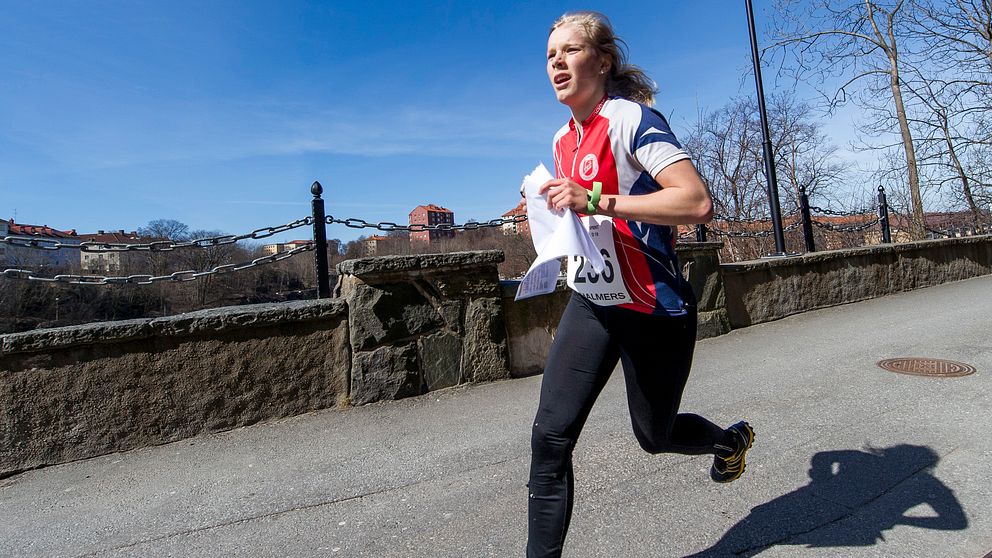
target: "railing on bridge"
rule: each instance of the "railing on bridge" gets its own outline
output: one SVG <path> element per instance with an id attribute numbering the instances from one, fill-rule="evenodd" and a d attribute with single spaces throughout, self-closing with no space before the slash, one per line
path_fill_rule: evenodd
<path id="1" fill-rule="evenodd" d="M 393 222 L 371 222 L 357 218 L 340 219 L 325 213 L 322 187 L 318 181 L 311 185 L 312 201 L 312 215 L 282 225 L 260 228 L 241 235 L 224 235 L 186 241 L 160 240 L 144 243 L 109 243 L 92 241 L 66 242 L 36 234 L 31 236 L 15 235 L 0 238 L 0 244 L 40 250 L 57 250 L 66 249 L 100 253 L 127 252 L 163 252 L 184 249 L 202 249 L 232 244 L 245 240 L 258 240 L 306 226 L 312 226 L 313 241 L 283 252 L 279 252 L 243 262 L 222 264 L 205 270 L 183 270 L 161 275 L 137 274 L 122 276 L 109 276 L 86 274 L 59 274 L 49 277 L 32 270 L 13 268 L 1 270 L 0 277 L 44 282 L 87 285 L 103 285 L 120 284 L 145 285 L 163 282 L 186 282 L 209 276 L 245 270 L 284 260 L 309 251 L 315 252 L 314 264 L 316 273 L 318 298 L 330 297 L 326 225 L 340 225 L 356 229 L 371 229 L 382 232 L 467 231 L 501 227 L 527 220 L 526 215 L 497 218 L 486 222 L 470 222 L 463 224 L 415 224 L 403 225 Z M 806 252 L 817 251 L 814 226 L 826 234 L 862 233 L 878 225 L 880 243 L 892 243 L 892 231 L 889 208 L 883 187 L 878 186 L 878 206 L 851 211 L 839 211 L 810 205 L 805 190 L 800 191 L 798 212 L 784 218 L 784 232 L 802 230 L 802 241 Z M 678 234 L 678 240 L 704 242 L 710 234 L 732 243 L 744 239 L 766 239 L 773 235 L 770 220 L 743 219 L 717 214 L 712 225 L 701 225 L 683 230 Z M 931 238 L 947 238 L 989 233 L 992 226 L 976 222 L 972 225 L 937 229 L 924 226 Z M 899 216 L 905 222 L 910 222 L 909 216 Z M 868 243 L 864 235 L 859 245 Z"/>

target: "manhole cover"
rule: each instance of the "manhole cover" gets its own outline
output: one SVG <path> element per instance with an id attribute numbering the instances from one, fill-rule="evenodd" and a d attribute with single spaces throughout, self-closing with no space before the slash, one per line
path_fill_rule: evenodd
<path id="1" fill-rule="evenodd" d="M 946 360 L 922 358 L 895 358 L 879 361 L 878 366 L 886 370 L 903 374 L 925 376 L 948 377 L 958 377 L 970 375 L 977 371 L 974 367 L 967 364 Z"/>

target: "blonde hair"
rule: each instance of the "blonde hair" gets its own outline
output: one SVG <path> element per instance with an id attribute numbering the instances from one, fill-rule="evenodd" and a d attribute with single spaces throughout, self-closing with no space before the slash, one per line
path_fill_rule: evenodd
<path id="1" fill-rule="evenodd" d="M 654 96 L 657 91 L 656 84 L 638 67 L 627 62 L 627 44 L 616 35 L 608 18 L 600 13 L 591 11 L 568 12 L 559 17 L 551 27 L 549 34 L 559 27 L 570 24 L 575 25 L 581 29 L 593 47 L 610 60 L 610 70 L 606 84 L 606 92 L 610 95 L 615 95 L 650 106 L 654 104 Z"/>

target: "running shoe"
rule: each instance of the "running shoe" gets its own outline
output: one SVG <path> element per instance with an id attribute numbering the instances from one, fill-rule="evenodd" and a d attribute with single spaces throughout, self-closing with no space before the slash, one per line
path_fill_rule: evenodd
<path id="1" fill-rule="evenodd" d="M 741 421 L 731 426 L 725 430 L 725 439 L 720 443 L 714 445 L 715 451 L 714 461 L 710 473 L 712 480 L 719 483 L 728 483 L 737 479 L 744 473 L 746 465 L 745 458 L 747 451 L 751 448 L 755 435 L 753 430 L 747 422 Z"/>

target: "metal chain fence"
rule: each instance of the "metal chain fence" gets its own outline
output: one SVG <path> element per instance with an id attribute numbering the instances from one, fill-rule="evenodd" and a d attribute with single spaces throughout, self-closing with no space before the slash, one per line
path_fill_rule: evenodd
<path id="1" fill-rule="evenodd" d="M 813 219 L 812 224 L 818 227 L 835 232 L 861 232 L 879 224 L 880 220 L 878 217 L 872 220 L 864 223 L 853 225 L 837 225 Z"/>
<path id="2" fill-rule="evenodd" d="M 282 225 L 260 228 L 241 235 L 222 235 L 185 241 L 163 240 L 144 243 L 109 243 L 90 241 L 72 243 L 46 237 L 13 235 L 0 238 L 0 243 L 10 246 L 52 251 L 66 249 L 95 253 L 132 252 L 165 252 L 189 248 L 210 248 L 234 244 L 244 240 L 259 240 L 302 227 L 311 226 L 321 220 L 308 216 Z M 0 277 L 55 283 L 94 285 L 126 284 L 143 285 L 165 282 L 186 282 L 209 276 L 245 270 L 284 260 L 302 253 L 315 250 L 315 243 L 308 243 L 287 251 L 264 256 L 247 262 L 220 265 L 208 270 L 199 271 L 187 270 L 159 276 L 145 274 L 121 276 L 61 274 L 46 278 L 33 271 L 21 269 L 6 269 L 0 272 Z M 445 232 L 482 230 L 527 221 L 526 213 L 479 222 L 472 221 L 462 224 L 413 224 L 405 225 L 387 221 L 373 222 L 357 218 L 340 219 L 330 215 L 324 216 L 324 225 L 341 225 L 354 229 L 372 229 L 386 233 L 406 232 L 411 233 L 434 231 Z M 726 228 L 711 226 L 706 228 L 706 232 L 729 239 L 763 239 L 774 235 L 774 230 L 734 230 L 731 225 L 746 229 L 767 221 L 734 218 L 717 213 L 712 220 L 728 224 Z M 871 221 L 855 224 L 835 224 L 811 218 L 812 224 L 829 231 L 843 233 L 861 232 L 879 224 L 881 219 L 877 217 Z M 850 217 L 865 216 L 875 212 L 877 208 L 846 211 L 810 206 L 810 210 L 820 215 L 836 217 Z M 782 228 L 784 233 L 802 227 L 802 217 L 799 213 L 783 217 L 794 222 Z M 691 230 L 677 234 L 679 240 L 694 237 L 695 232 Z M 927 228 L 930 233 L 949 237 L 951 232 Z"/>
<path id="3" fill-rule="evenodd" d="M 310 243 L 298 247 L 294 249 L 257 258 L 248 262 L 233 264 L 224 264 L 205 271 L 186 270 L 160 276 L 146 275 L 110 276 L 61 274 L 50 277 L 37 276 L 33 271 L 17 269 L 7 269 L 3 271 L 2 276 L 8 278 L 54 283 L 89 285 L 131 284 L 138 285 L 148 285 L 160 282 L 187 282 L 208 276 L 240 271 L 253 268 L 287 259 L 301 253 L 314 250 L 314 245 Z"/>
<path id="4" fill-rule="evenodd" d="M 723 230 L 717 227 L 708 228 L 707 232 L 723 237 L 736 238 L 764 238 L 772 236 L 775 232 L 772 230 L 748 231 L 743 231 Z M 802 225 L 801 221 L 796 221 L 782 228 L 783 232 L 788 232 L 796 229 Z M 736 220 L 737 223 L 752 223 L 755 221 L 750 221 Z"/>
<path id="5" fill-rule="evenodd" d="M 460 225 L 442 223 L 436 225 L 418 224 L 402 225 L 392 222 L 370 222 L 358 218 L 338 219 L 329 214 L 325 219 L 327 224 L 338 224 L 357 229 L 371 228 L 384 232 L 411 232 L 440 231 L 467 231 L 501 227 L 507 224 L 519 223 L 527 220 L 527 215 L 522 214 L 509 217 L 504 217 L 483 222 L 470 222 Z"/>
<path id="6" fill-rule="evenodd" d="M 837 211 L 829 209 L 817 207 L 818 206 L 810 206 L 809 211 L 824 215 L 843 217 L 848 217 L 863 216 L 868 214 L 877 213 L 879 207 L 875 207 L 850 211 Z"/>
<path id="7" fill-rule="evenodd" d="M 146 243 L 108 243 L 94 242 L 70 243 L 42 237 L 8 236 L 1 238 L 0 242 L 12 246 L 51 251 L 67 248 L 88 252 L 166 252 L 186 248 L 208 248 L 233 244 L 243 240 L 258 240 L 301 227 L 313 225 L 314 219 L 309 216 L 282 225 L 259 228 L 249 233 L 238 235 L 226 235 L 183 241 L 164 240 Z M 245 270 L 280 261 L 315 249 L 315 244 L 309 243 L 290 250 L 265 256 L 247 262 L 220 265 L 205 271 L 186 270 L 159 276 L 144 274 L 117 276 L 62 274 L 46 277 L 25 269 L 6 269 L 0 272 L 0 277 L 54 283 L 89 285 L 101 285 L 122 284 L 145 285 L 161 282 L 186 282 L 209 276 Z M 446 223 L 434 225 L 419 224 L 403 225 L 392 222 L 370 222 L 358 218 L 338 219 L 329 214 L 325 219 L 325 224 L 338 224 L 357 229 L 370 228 L 385 232 L 458 231 L 466 231 L 494 228 L 526 221 L 528 216 L 522 214 L 483 222 L 470 222 L 460 225 Z"/>
<path id="8" fill-rule="evenodd" d="M 185 248 L 207 248 L 232 244 L 244 240 L 258 240 L 301 227 L 312 225 L 313 219 L 309 216 L 283 225 L 261 228 L 242 235 L 224 235 L 184 241 L 165 240 L 146 243 L 129 244 L 125 243 L 104 243 L 89 241 L 78 243 L 67 243 L 52 239 L 29 236 L 7 236 L 0 239 L 0 243 L 16 246 L 45 250 L 76 249 L 86 252 L 122 252 L 137 251 L 162 252 Z"/>

